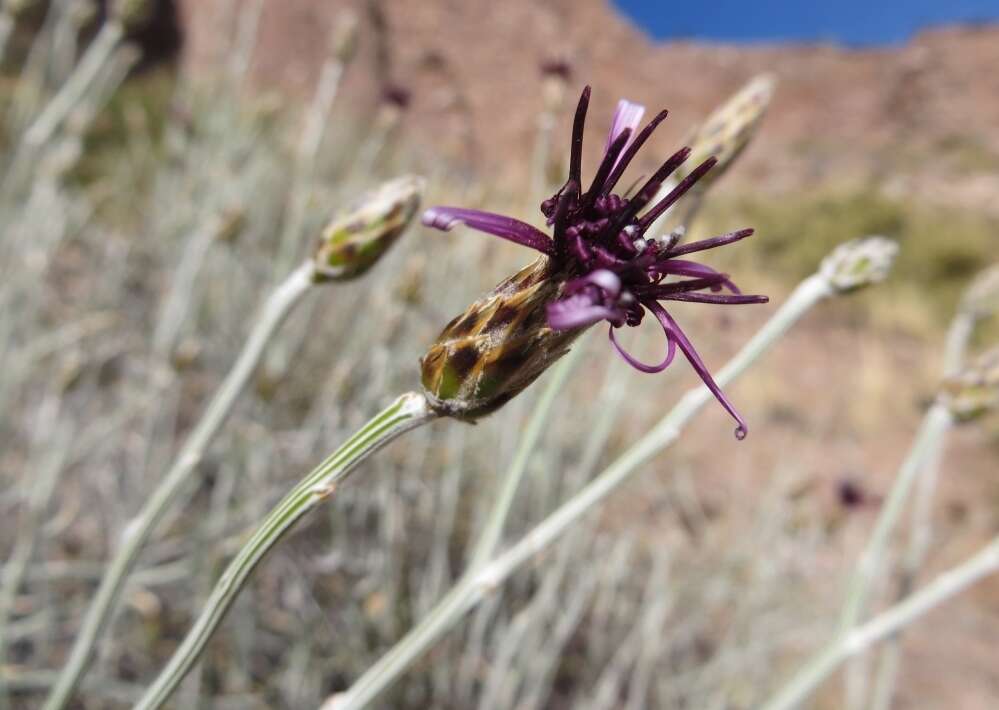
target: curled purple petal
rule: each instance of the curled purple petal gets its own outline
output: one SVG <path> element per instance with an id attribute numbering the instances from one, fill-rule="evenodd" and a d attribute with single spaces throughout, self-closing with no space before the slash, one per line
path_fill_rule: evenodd
<path id="1" fill-rule="evenodd" d="M 426 226 L 449 232 L 456 224 L 464 224 L 471 228 L 503 238 L 533 249 L 547 255 L 553 255 L 553 244 L 547 235 L 530 225 L 510 217 L 478 210 L 440 206 L 427 209 L 422 216 L 422 223 Z"/>
<path id="2" fill-rule="evenodd" d="M 642 302 L 660 321 L 679 347 L 697 374 L 719 402 L 737 422 L 737 427 L 735 433 L 736 438 L 741 440 L 745 438 L 748 432 L 748 428 L 745 421 L 729 400 L 713 378 L 710 372 L 690 342 L 674 319 L 657 303 L 653 301 Z"/>
<path id="3" fill-rule="evenodd" d="M 645 106 L 631 102 L 625 99 L 620 99 L 614 113 L 611 126 L 605 146 L 606 153 L 614 142 L 625 130 L 630 131 L 630 136 L 634 136 L 636 130 L 644 115 Z"/>
<path id="4" fill-rule="evenodd" d="M 583 294 L 578 294 L 553 302 L 547 306 L 547 316 L 549 327 L 555 330 L 566 330 L 593 325 L 603 320 L 620 321 L 625 317 L 621 309 L 595 304 L 592 299 Z"/>
<path id="5" fill-rule="evenodd" d="M 615 327 L 612 323 L 608 332 L 609 339 L 621 357 L 630 365 L 637 370 L 650 374 L 661 372 L 667 368 L 672 362 L 675 356 L 676 350 L 676 343 L 670 334 L 669 330 L 664 327 L 664 332 L 666 336 L 667 346 L 667 351 L 663 361 L 656 365 L 649 365 L 641 362 L 628 353 L 618 342 L 615 335 Z"/>

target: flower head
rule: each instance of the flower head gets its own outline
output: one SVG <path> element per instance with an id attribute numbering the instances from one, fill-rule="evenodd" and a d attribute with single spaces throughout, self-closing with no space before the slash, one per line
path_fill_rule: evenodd
<path id="1" fill-rule="evenodd" d="M 715 396 L 738 422 L 737 437 L 744 438 L 747 425 L 719 388 L 688 338 L 663 304 L 669 300 L 729 305 L 767 302 L 766 296 L 743 295 L 725 274 L 684 257 L 743 239 L 753 233 L 748 229 L 682 245 L 683 229 L 660 238 L 648 233 L 652 224 L 714 166 L 716 158 L 708 158 L 689 172 L 667 195 L 652 203 L 661 185 L 689 158 L 690 148 L 683 148 L 664 162 L 636 191 L 621 194 L 615 190 L 626 168 L 668 112 L 662 111 L 636 133 L 645 108 L 624 100 L 618 104 L 600 165 L 588 186 L 583 185 L 581 172 L 583 131 L 591 90 L 587 87 L 580 98 L 573 126 L 568 179 L 557 193 L 542 203 L 541 210 L 552 232 L 551 236 L 526 223 L 507 216 L 463 208 L 433 207 L 423 214 L 423 224 L 447 231 L 459 223 L 514 242 L 542 253 L 546 272 L 554 284 L 543 306 L 547 331 L 574 335 L 603 320 L 609 323 L 609 338 L 622 357 L 635 368 L 652 374 L 666 369 L 679 349 Z M 620 348 L 615 334 L 620 327 L 640 325 L 646 312 L 651 313 L 666 335 L 666 354 L 658 364 L 644 364 Z"/>

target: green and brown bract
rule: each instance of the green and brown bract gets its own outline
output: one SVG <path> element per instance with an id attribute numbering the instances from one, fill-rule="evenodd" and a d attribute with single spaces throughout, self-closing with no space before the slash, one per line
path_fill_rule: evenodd
<path id="1" fill-rule="evenodd" d="M 422 381 L 425 392 L 433 408 L 444 415 L 471 421 L 495 411 L 533 382 L 552 363 L 567 352 L 571 344 L 584 329 L 556 331 L 548 326 L 545 306 L 556 298 L 565 280 L 560 274 L 553 273 L 551 260 L 543 256 L 498 285 L 448 324 L 421 360 Z"/>
<path id="2" fill-rule="evenodd" d="M 313 258 L 314 266 L 314 279 L 319 282 L 353 279 L 365 273 L 384 255 L 409 225 L 419 206 L 425 182 L 421 177 L 406 176 L 386 183 L 363 196 L 333 219 L 324 230 Z"/>

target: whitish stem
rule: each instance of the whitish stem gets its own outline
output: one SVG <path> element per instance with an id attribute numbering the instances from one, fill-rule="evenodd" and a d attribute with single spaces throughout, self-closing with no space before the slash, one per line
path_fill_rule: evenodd
<path id="1" fill-rule="evenodd" d="M 347 691 L 332 698 L 330 706 L 339 710 L 363 708 L 394 683 L 411 665 L 468 612 L 499 586 L 515 571 L 544 550 L 636 472 L 640 466 L 674 442 L 690 419 L 714 398 L 706 387 L 702 386 L 689 391 L 659 423 L 578 493 L 556 510 L 509 549 L 485 564 L 450 590 L 434 609 L 395 646 L 372 666 Z M 718 374 L 715 381 L 723 387 L 738 378 L 793 325 L 816 304 L 834 293 L 828 281 L 818 274 L 801 283 L 782 307 Z"/>
<path id="2" fill-rule="evenodd" d="M 763 706 L 763 710 L 790 710 L 805 701 L 818 686 L 835 671 L 842 662 L 900 631 L 942 603 L 962 592 L 989 575 L 999 571 L 999 538 L 996 538 L 978 553 L 961 564 L 942 574 L 918 592 L 859 627 L 839 637 L 805 664 L 796 676 Z"/>
<path id="3" fill-rule="evenodd" d="M 895 599 L 897 603 L 911 594 L 928 553 L 932 538 L 932 516 L 940 465 L 945 442 L 943 436 L 927 456 L 924 470 L 919 479 L 910 525 L 908 545 L 904 559 Z M 886 644 L 878 667 L 871 706 L 872 710 L 888 710 L 892 705 L 898 669 L 901 661 L 901 634 L 891 637 Z M 961 309 L 954 317 L 948 330 L 945 347 L 943 368 L 945 377 L 957 374 L 963 365 L 968 347 L 975 328 L 977 319 L 974 313 Z"/>
<path id="4" fill-rule="evenodd" d="M 37 437 L 45 443 L 36 442 L 36 450 L 42 449 L 38 468 L 28 495 L 27 505 L 22 517 L 18 522 L 14 545 L 3 568 L 0 586 L 0 667 L 4 666 L 4 660 L 8 638 L 10 616 L 33 554 L 46 509 L 57 486 L 59 477 L 64 469 L 69 450 L 70 431 L 65 428 L 54 430 L 59 404 L 50 400 L 42 408 L 42 412 L 35 427 Z M 0 707 L 8 707 L 9 697 L 7 684 L 0 680 Z"/>
<path id="5" fill-rule="evenodd" d="M 899 470 L 887 499 L 882 506 L 872 534 L 867 543 L 849 583 L 846 598 L 840 613 L 839 632 L 845 633 L 855 626 L 864 614 L 872 586 L 881 568 L 882 559 L 891 535 L 903 511 L 910 492 L 929 455 L 934 451 L 941 439 L 952 425 L 953 419 L 946 407 L 940 404 L 934 404 L 925 415 L 919 431 L 907 456 Z"/>
<path id="6" fill-rule="evenodd" d="M 168 361 L 191 305 L 195 282 L 206 260 L 207 254 L 219 231 L 219 216 L 214 216 L 187 239 L 178 265 L 174 273 L 168 293 L 164 300 L 153 338 L 153 348 L 156 358 L 161 362 Z"/>
<path id="7" fill-rule="evenodd" d="M 929 409 L 924 417 L 919 431 L 896 477 L 888 496 L 881 509 L 873 531 L 867 542 L 850 580 L 840 615 L 838 634 L 845 634 L 863 620 L 874 583 L 883 571 L 883 560 L 892 535 L 904 511 L 912 489 L 953 424 L 949 409 L 937 402 Z M 867 694 L 867 679 L 862 665 L 851 666 L 846 679 L 846 707 L 859 708 Z"/>
<path id="8" fill-rule="evenodd" d="M 411 392 L 400 396 L 387 408 L 373 418 L 288 493 L 263 519 L 250 539 L 241 549 L 222 575 L 200 615 L 164 669 L 135 706 L 135 710 L 153 710 L 162 706 L 197 660 L 226 613 L 256 567 L 266 555 L 297 522 L 331 496 L 353 470 L 371 455 L 402 434 L 434 419 L 437 415 L 429 408 L 424 395 Z"/>
<path id="9" fill-rule="evenodd" d="M 102 27 L 84 54 L 74 71 L 38 116 L 25 133 L 24 140 L 28 148 L 36 148 L 45 145 L 72 110 L 81 100 L 124 36 L 124 27 L 119 21 L 109 20 Z"/>
<path id="10" fill-rule="evenodd" d="M 307 261 L 289 276 L 272 294 L 264 306 L 238 359 L 215 394 L 169 470 L 149 497 L 140 512 L 125 527 L 113 558 L 108 566 L 84 619 L 66 663 L 44 706 L 45 710 L 61 710 L 69 701 L 91 658 L 95 644 L 107 625 L 129 572 L 165 511 L 178 500 L 185 484 L 195 471 L 207 448 L 231 411 L 237 398 L 248 382 L 267 344 L 295 305 L 299 302 L 312 284 L 313 264 Z"/>
<path id="11" fill-rule="evenodd" d="M 501 539 L 504 526 L 527 467 L 528 460 L 538 440 L 548 421 L 551 408 L 572 371 L 581 359 L 584 349 L 580 342 L 555 367 L 542 394 L 535 405 L 534 410 L 521 437 L 510 467 L 502 478 L 499 492 L 480 537 L 477 542 L 469 562 L 469 570 L 476 570 L 492 557 Z"/>

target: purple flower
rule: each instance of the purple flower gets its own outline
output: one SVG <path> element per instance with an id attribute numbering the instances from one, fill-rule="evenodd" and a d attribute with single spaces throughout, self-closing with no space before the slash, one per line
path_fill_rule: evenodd
<path id="1" fill-rule="evenodd" d="M 668 112 L 662 111 L 637 133 L 645 107 L 623 100 L 618 103 L 601 163 L 584 191 L 581 174 L 583 131 L 591 89 L 585 87 L 578 105 L 573 126 L 568 179 L 562 188 L 540 206 L 553 235 L 513 218 L 476 210 L 434 206 L 423 214 L 423 224 L 447 231 L 459 223 L 517 243 L 545 254 L 565 280 L 557 298 L 547 305 L 547 321 L 552 330 L 561 331 L 588 327 L 601 321 L 609 322 L 609 337 L 617 352 L 640 372 L 656 373 L 671 365 L 678 348 L 725 409 L 737 420 L 736 436 L 741 439 L 747 434 L 747 425 L 719 387 L 685 334 L 663 305 L 666 301 L 679 301 L 730 305 L 768 302 L 764 295 L 743 295 L 727 275 L 684 257 L 750 237 L 754 230 L 748 229 L 682 245 L 682 229 L 660 239 L 647 233 L 652 224 L 710 170 L 717 160 L 710 158 L 699 165 L 654 205 L 652 201 L 668 177 L 690 156 L 689 147 L 675 153 L 633 193 L 625 195 L 613 192 L 628 165 Z M 643 364 L 622 349 L 614 333 L 619 327 L 639 325 L 648 311 L 665 331 L 666 351 L 661 363 Z"/>

